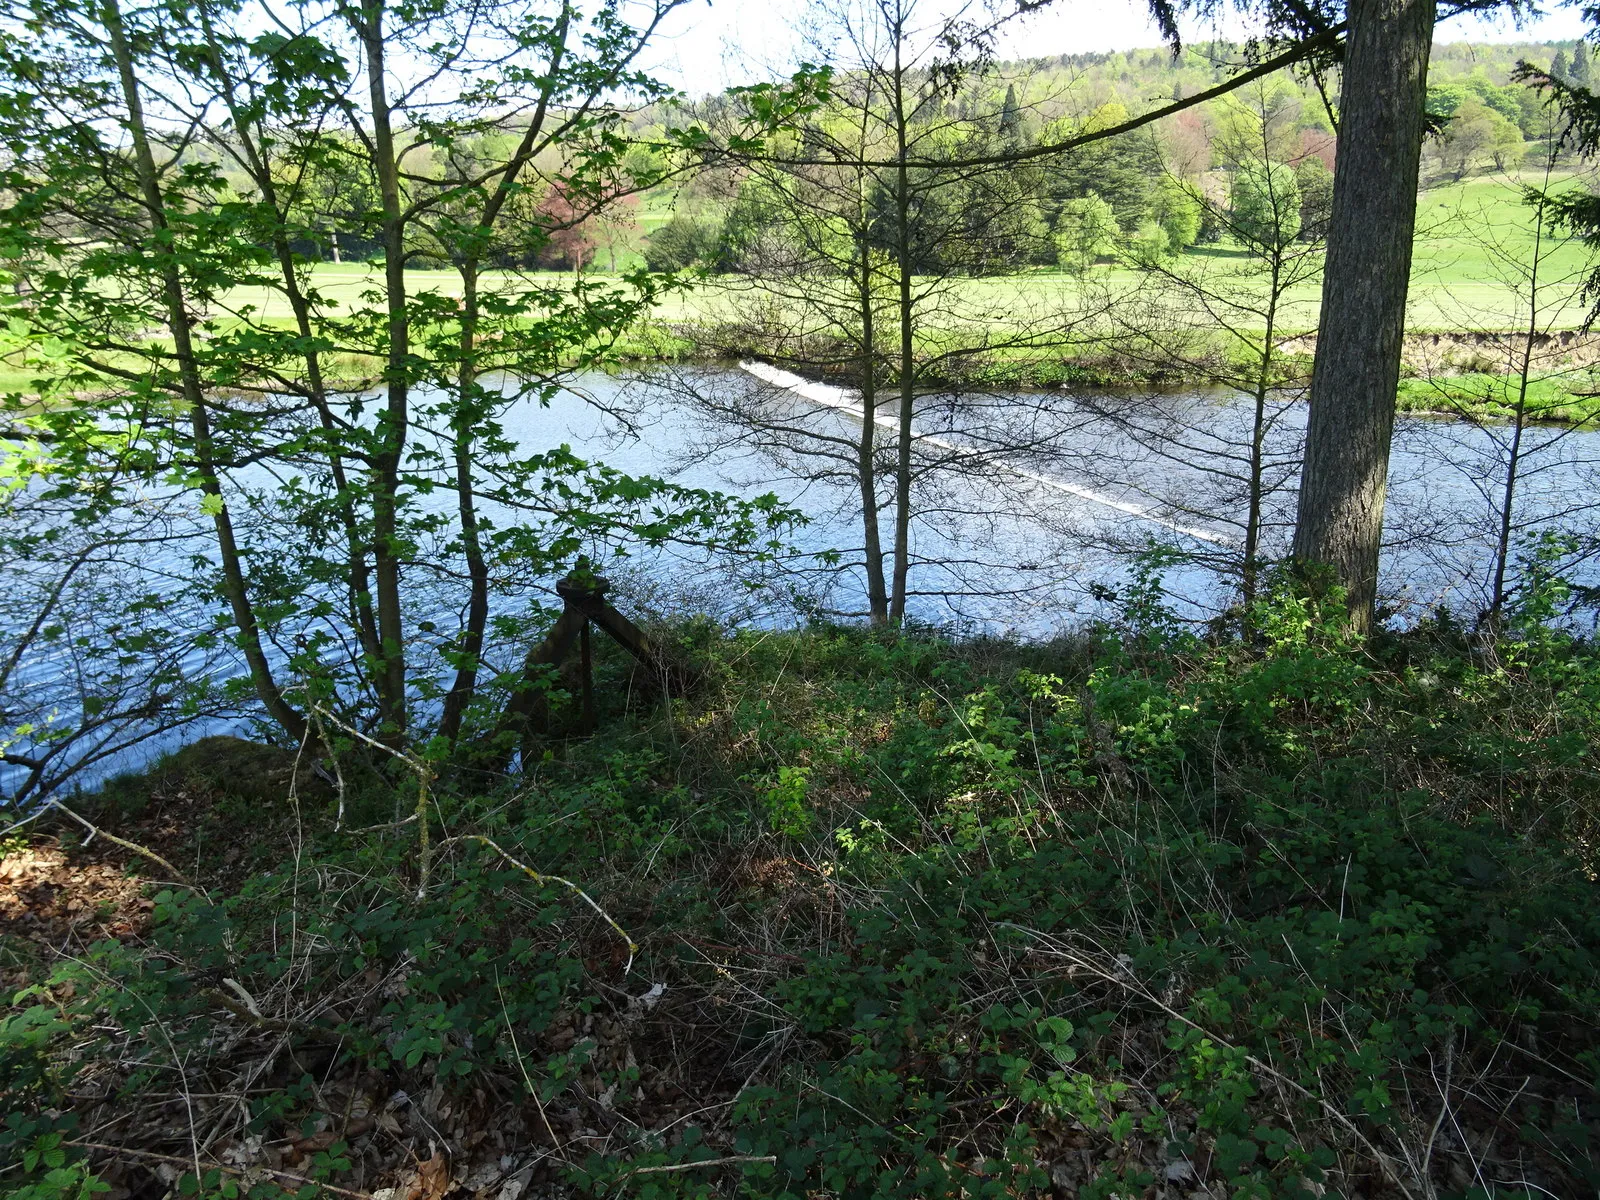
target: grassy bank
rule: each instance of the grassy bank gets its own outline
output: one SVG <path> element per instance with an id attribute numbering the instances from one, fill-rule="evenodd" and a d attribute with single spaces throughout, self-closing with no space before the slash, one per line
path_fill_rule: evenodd
<path id="1" fill-rule="evenodd" d="M 1418 378 L 1408 382 L 1399 397 L 1403 411 L 1457 411 L 1480 420 L 1504 418 L 1504 379 L 1489 380 L 1504 353 L 1482 349 L 1495 330 L 1527 328 L 1524 289 L 1516 264 L 1531 257 L 1535 234 L 1515 177 L 1496 173 L 1436 187 L 1420 197 L 1408 324 L 1407 363 Z M 1139 295 L 1150 282 L 1137 271 L 1109 266 L 1095 269 L 1087 280 L 1040 267 L 1014 275 L 953 281 L 952 313 L 985 314 L 984 333 L 990 337 L 1058 324 L 1061 314 L 1082 307 L 1092 291 Z M 999 352 L 967 373 L 985 386 L 1040 387 L 1083 386 L 1182 386 L 1200 381 L 1199 374 L 1152 363 L 1152 356 L 1105 345 L 1091 327 L 1079 344 L 1042 352 Z M 764 347 L 743 344 L 733 327 L 748 299 L 715 278 L 665 296 L 651 317 L 617 346 L 619 358 L 632 362 L 722 358 L 732 352 L 759 353 Z M 1548 240 L 1540 270 L 1546 310 L 1537 325 L 1552 337 L 1572 337 L 1588 314 L 1578 286 L 1589 260 L 1581 246 L 1566 243 L 1550 254 Z M 1577 361 L 1541 367 L 1540 404 L 1550 421 L 1584 421 L 1595 407 L 1587 375 L 1594 350 L 1581 338 Z M 311 282 L 320 296 L 335 309 L 353 309 L 380 282 L 370 265 L 323 263 L 312 269 Z M 1293 335 L 1316 327 L 1321 284 L 1313 277 L 1291 294 L 1277 320 L 1291 350 L 1308 364 L 1312 338 Z M 237 288 L 219 301 L 218 312 L 252 310 L 255 319 L 288 329 L 290 313 L 281 295 L 261 288 Z M 1222 244 L 1196 247 L 1184 255 L 1178 269 L 1237 271 L 1246 261 L 1239 248 Z M 460 279 L 453 271 L 412 270 L 406 274 L 414 291 L 459 296 Z M 955 332 L 930 319 L 918 331 L 923 348 L 931 354 L 949 349 Z M 377 375 L 377 362 L 345 354 L 333 366 L 352 383 Z M 0 361 L 0 392 L 32 390 L 32 373 Z M 1220 359 L 1234 352 L 1220 332 L 1211 353 Z M 647 206 L 646 225 L 666 220 L 666 208 Z M 551 286 L 565 286 L 571 275 L 549 274 Z M 1574 181 L 1564 176 L 1554 181 L 1558 189 Z M 1424 376 L 1455 381 L 1435 386 Z"/>
<path id="2" fill-rule="evenodd" d="M 1526 621 L 1492 644 L 1438 624 L 1358 650 L 1302 604 L 1264 605 L 1255 642 L 1198 642 L 1167 624 L 1154 593 L 1137 595 L 1129 628 L 1033 646 L 831 630 L 726 635 L 701 626 L 658 630 L 688 683 L 669 692 L 602 652 L 602 729 L 589 739 L 553 735 L 523 777 L 501 784 L 437 763 L 425 857 L 412 822 L 418 782 L 341 751 L 345 801 L 294 756 L 213 743 L 102 797 L 96 819 L 165 862 L 60 832 L 5 843 L 5 969 L 18 994 L 0 1042 L 9 1187 L 27 1197 L 76 1197 L 93 1178 L 138 1195 L 200 1171 L 205 1195 L 278 1195 L 326 1186 L 362 1195 L 876 1197 L 1202 1195 L 1520 1196 L 1589 1194 L 1599 1182 L 1600 978 L 1592 748 L 1600 731 L 1600 663 L 1591 647 Z"/>
<path id="3" fill-rule="evenodd" d="M 1520 396 L 1524 419 L 1541 423 L 1587 427 L 1600 419 L 1600 395 L 1589 389 L 1593 386 L 1570 376 L 1531 379 L 1524 394 L 1517 376 L 1474 372 L 1440 379 L 1402 379 L 1397 401 L 1400 411 L 1495 422 L 1514 419 Z"/>
<path id="4" fill-rule="evenodd" d="M 1535 234 L 1515 176 L 1495 173 L 1435 187 L 1421 195 L 1407 326 L 1414 331 L 1411 364 L 1419 371 L 1434 355 L 1421 346 L 1425 330 L 1468 341 L 1476 331 L 1525 328 L 1525 299 L 1515 263 L 1532 255 Z M 1140 294 L 1149 281 L 1137 271 L 1105 265 L 1084 279 L 1041 267 L 1013 275 L 955 280 L 951 311 L 985 315 L 985 330 L 991 337 L 1005 332 L 1007 322 L 1053 324 L 1062 313 L 1083 307 L 1091 293 Z M 728 330 L 748 299 L 728 290 L 725 281 L 712 278 L 693 288 L 666 294 L 648 322 L 626 336 L 617 351 L 625 361 L 715 359 L 735 348 L 758 353 L 760 346 L 737 347 Z M 1170 367 L 1152 367 L 1140 357 L 1085 340 L 1083 345 L 1045 354 L 1002 353 L 981 368 L 985 382 L 1018 387 L 1181 385 L 1192 381 Z M 1577 286 L 1589 259 L 1580 245 L 1568 244 L 1549 252 L 1539 270 L 1548 292 L 1540 327 L 1551 333 L 1578 330 L 1588 313 Z M 356 308 L 381 282 L 372 265 L 322 263 L 311 269 L 310 285 L 333 310 Z M 282 295 L 264 288 L 241 287 L 219 298 L 218 313 L 250 311 L 254 320 L 289 329 L 291 313 Z M 1288 296 L 1277 323 L 1286 335 L 1316 328 L 1321 283 L 1313 277 Z M 1195 247 L 1184 255 L 1179 269 L 1238 269 L 1246 259 L 1238 248 L 1222 244 Z M 460 277 L 451 270 L 408 270 L 412 291 L 459 297 Z M 32 391 L 34 373 L 0 360 L 0 392 Z M 377 363 L 344 354 L 332 365 L 352 382 L 376 375 Z M 947 349 L 952 333 L 931 320 L 918 333 L 930 353 Z M 1402 406 L 1428 410 L 1423 386 L 1402 393 Z M 1482 373 L 1465 353 L 1462 365 L 1445 361 L 1443 374 Z M 658 204 L 645 206 L 645 226 L 664 222 L 668 211 Z M 557 288 L 567 285 L 571 274 L 550 273 L 542 277 Z M 1487 401 L 1475 415 L 1493 418 L 1496 405 Z M 1225 357 L 1231 350 L 1220 336 L 1214 354 Z M 1456 387 L 1453 399 L 1467 398 L 1470 389 Z M 1578 379 L 1569 390 L 1593 390 Z M 1553 182 L 1559 188 L 1573 181 L 1564 175 Z M 484 288 L 496 287 L 496 276 L 488 274 Z"/>
<path id="5" fill-rule="evenodd" d="M 1231 355 L 1221 338 L 1209 354 L 1214 368 L 1181 369 L 1135 347 L 1091 346 L 1077 353 L 1002 352 L 956 363 L 958 371 L 924 377 L 923 386 L 998 390 L 1147 389 L 1157 393 L 1213 385 Z M 1441 374 L 1413 361 L 1398 390 L 1397 405 L 1400 412 L 1500 423 L 1512 419 L 1519 381 L 1515 375 L 1451 365 Z M 631 330 L 614 348 L 614 361 L 629 367 L 664 362 L 726 364 L 742 357 L 768 357 L 767 347 L 752 344 L 734 332 L 713 327 L 651 322 Z M 1530 380 L 1524 418 L 1535 423 L 1588 426 L 1600 419 L 1600 398 L 1589 367 L 1569 367 Z M 332 355 L 324 365 L 341 387 L 371 387 L 381 374 L 381 364 L 374 358 L 351 354 Z M 1277 376 L 1280 385 L 1306 386 L 1310 379 L 1312 338 L 1296 338 L 1284 347 Z M 21 394 L 25 412 L 36 392 L 36 373 L 0 363 L 0 393 Z M 856 384 L 849 371 L 842 368 L 827 377 L 847 387 Z M 1231 373 L 1243 379 L 1247 372 L 1236 364 Z M 1582 354 L 1594 353 L 1585 341 Z"/>

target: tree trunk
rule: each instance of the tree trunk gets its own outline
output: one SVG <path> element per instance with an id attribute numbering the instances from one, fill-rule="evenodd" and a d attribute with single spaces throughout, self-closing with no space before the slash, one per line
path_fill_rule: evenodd
<path id="1" fill-rule="evenodd" d="M 889 603 L 884 574 L 875 466 L 876 450 L 875 439 L 878 402 L 875 347 L 876 335 L 870 244 L 864 235 L 861 239 L 859 267 L 859 293 L 862 323 L 861 382 L 862 414 L 859 434 L 857 471 L 862 507 L 865 565 L 869 605 L 869 620 L 873 627 L 885 627 L 889 621 Z"/>
<path id="2" fill-rule="evenodd" d="M 1269 396 L 1272 388 L 1278 308 L 1283 293 L 1282 278 L 1284 253 L 1281 240 L 1275 232 L 1260 365 L 1253 391 L 1253 409 L 1248 471 L 1247 517 L 1243 553 L 1241 597 L 1247 631 L 1253 620 L 1252 608 L 1258 596 L 1260 569 L 1260 549 L 1265 497 L 1264 468 Z"/>
<path id="3" fill-rule="evenodd" d="M 1435 15 L 1434 0 L 1352 0 L 1350 11 L 1333 199 L 1294 551 L 1302 564 L 1330 566 L 1333 580 L 1344 588 L 1351 623 L 1363 632 L 1371 629 L 1412 250 L 1428 65 Z"/>
<path id="4" fill-rule="evenodd" d="M 271 244 L 282 276 L 284 291 L 295 320 L 295 329 L 305 343 L 306 389 L 327 440 L 323 448 L 335 486 L 340 520 L 345 532 L 349 578 L 347 582 L 351 616 L 363 652 L 375 663 L 382 654 L 371 599 L 370 577 L 354 499 L 345 468 L 344 455 L 340 447 L 338 423 L 328 401 L 320 354 L 316 348 L 311 303 L 302 287 L 287 234 L 288 206 L 280 201 L 276 177 L 265 147 L 271 140 L 258 138 L 259 128 L 247 109 L 239 104 L 236 89 L 214 31 L 209 8 L 202 4 L 197 10 L 213 59 L 217 82 L 233 120 L 240 156 L 262 199 L 275 217 Z M 336 233 L 333 240 L 336 263 L 338 256 Z"/>
<path id="5" fill-rule="evenodd" d="M 460 733 L 463 715 L 474 694 L 489 611 L 489 577 L 476 510 L 473 465 L 474 440 L 478 418 L 476 340 L 479 312 L 477 259 L 473 256 L 460 266 L 463 285 L 459 341 L 461 357 L 458 378 L 457 409 L 452 422 L 456 492 L 461 526 L 462 547 L 469 580 L 468 620 L 454 651 L 460 656 L 454 681 L 444 700 L 439 734 L 453 743 Z"/>
<path id="6" fill-rule="evenodd" d="M 303 740 L 308 732 L 304 716 L 284 699 L 264 650 L 256 615 L 248 593 L 243 564 L 217 472 L 207 402 L 200 376 L 182 281 L 173 252 L 162 267 L 163 294 L 185 403 L 189 406 L 195 469 L 213 519 L 222 571 L 222 589 L 228 601 L 255 692 L 270 715 L 292 739 Z M 115 0 L 105 0 L 101 11 L 121 85 L 140 190 L 152 229 L 159 237 L 167 232 L 165 201 L 145 122 L 141 94 L 121 14 Z"/>
<path id="7" fill-rule="evenodd" d="M 400 578 L 402 549 L 398 531 L 398 497 L 401 467 L 409 425 L 409 326 L 404 268 L 405 252 L 399 169 L 385 82 L 384 0 L 364 0 L 358 32 L 365 50 L 373 127 L 374 165 L 381 197 L 387 315 L 387 358 L 385 368 L 385 409 L 379 416 L 378 448 L 373 457 L 373 549 L 377 618 L 381 655 L 376 674 L 380 718 L 387 738 L 398 742 L 406 728 L 406 662 Z"/>
<path id="8" fill-rule="evenodd" d="M 912 439 L 915 395 L 914 324 L 910 238 L 910 189 L 907 163 L 908 119 L 905 109 L 905 77 L 901 61 L 902 21 L 897 12 L 891 30 L 894 41 L 893 88 L 892 98 L 896 138 L 896 170 L 894 194 L 895 245 L 898 276 L 899 364 L 898 445 L 895 496 L 893 583 L 889 619 L 895 626 L 904 622 L 909 578 L 909 531 L 911 519 L 912 465 Z"/>
<path id="9" fill-rule="evenodd" d="M 1512 423 L 1512 438 L 1507 451 L 1506 473 L 1500 500 L 1489 614 L 1491 623 L 1497 626 L 1503 615 L 1507 594 L 1507 579 L 1514 522 L 1514 511 L 1524 448 L 1523 443 L 1528 421 L 1528 403 L 1534 348 L 1538 337 L 1540 312 L 1539 295 L 1540 269 L 1544 252 L 1544 236 L 1547 219 L 1545 193 L 1541 191 L 1535 206 L 1533 246 L 1528 279 L 1529 311 L 1526 333 L 1521 339 L 1517 394 Z M 1546 188 L 1550 172 L 1546 169 Z"/>
<path id="10" fill-rule="evenodd" d="M 466 252 L 457 265 L 464 289 L 461 302 L 456 411 L 452 424 L 455 476 L 464 557 L 468 570 L 470 588 L 467 621 L 456 650 L 460 658 L 452 685 L 443 702 L 440 734 L 453 744 L 460 736 L 465 710 L 474 697 L 489 614 L 489 574 L 475 501 L 474 459 L 476 434 L 482 406 L 478 397 L 480 300 L 479 287 L 483 255 L 503 207 L 513 194 L 520 172 L 533 157 L 543 135 L 545 123 L 566 50 L 571 10 L 564 8 L 554 29 L 554 41 L 545 85 L 521 142 L 506 164 L 480 215 L 472 236 L 461 240 Z"/>

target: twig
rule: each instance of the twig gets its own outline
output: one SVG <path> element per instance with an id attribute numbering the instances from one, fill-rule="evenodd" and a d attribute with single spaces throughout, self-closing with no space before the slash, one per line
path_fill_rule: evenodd
<path id="1" fill-rule="evenodd" d="M 410 816 L 395 821 L 369 826 L 356 828 L 346 831 L 352 834 L 361 834 L 401 828 L 418 820 L 417 815 L 414 811 Z"/>
<path id="2" fill-rule="evenodd" d="M 687 1171 L 707 1167 L 747 1163 L 776 1163 L 776 1155 L 753 1156 L 735 1155 L 705 1160 L 638 1167 L 625 1172 L 622 1178 L 636 1175 Z"/>
<path id="3" fill-rule="evenodd" d="M 264 1016 L 227 992 L 215 988 L 207 989 L 202 993 L 206 998 L 259 1028 L 272 1032 L 294 1034 L 335 1046 L 342 1045 L 346 1039 L 343 1035 L 332 1029 L 306 1022 Z M 237 986 L 237 982 L 226 978 L 225 983 Z"/>
<path id="4" fill-rule="evenodd" d="M 628 959 L 624 969 L 624 976 L 630 972 L 633 959 L 641 948 L 616 921 L 591 897 L 580 887 L 566 878 L 538 872 L 513 856 L 492 839 L 482 835 L 460 835 L 448 838 L 439 843 L 438 850 L 442 851 L 451 844 L 463 841 L 473 841 L 488 846 L 529 877 L 539 883 L 554 883 L 566 887 L 592 908 L 628 946 Z"/>
<path id="5" fill-rule="evenodd" d="M 807 960 L 801 956 L 783 952 L 766 950 L 754 947 L 741 947 L 711 941 L 694 936 L 679 933 L 679 940 L 699 950 L 719 953 L 747 955 L 805 966 Z"/>
<path id="6" fill-rule="evenodd" d="M 426 816 L 430 801 L 429 784 L 432 778 L 432 771 L 425 762 L 412 753 L 387 745 L 356 728 L 340 720 L 330 712 L 315 705 L 310 705 L 312 712 L 365 743 L 398 759 L 417 775 L 419 785 L 418 796 L 414 817 L 418 822 L 418 883 L 415 897 L 419 901 L 425 897 L 430 877 L 432 859 L 435 851 L 430 842 L 430 833 Z"/>
<path id="7" fill-rule="evenodd" d="M 187 876 L 166 859 L 150 849 L 107 832 L 98 827 L 57 800 L 52 798 L 46 802 L 48 806 L 53 807 L 88 830 L 90 834 L 90 840 L 97 836 L 146 858 L 156 863 L 170 873 L 174 880 L 202 896 L 206 896 L 205 890 L 189 880 Z"/>
<path id="8" fill-rule="evenodd" d="M 319 706 L 312 705 L 311 709 L 341 729 L 372 747 L 400 759 L 414 770 L 418 769 L 420 765 L 413 755 L 381 742 L 362 731 L 340 720 Z"/>
<path id="9" fill-rule="evenodd" d="M 337 810 L 334 831 L 339 832 L 342 828 L 345 814 L 346 796 L 346 785 L 339 759 L 322 725 L 321 712 L 317 705 L 308 705 L 310 715 L 319 740 L 327 751 L 328 758 L 332 765 L 336 781 L 337 801 Z"/>
<path id="10" fill-rule="evenodd" d="M 418 770 L 418 797 L 415 812 L 418 822 L 418 881 L 416 897 L 419 902 L 424 898 L 429 882 L 433 852 L 430 842 L 430 835 L 427 813 L 430 798 L 428 788 L 430 773 L 424 768 Z"/>
<path id="11" fill-rule="evenodd" d="M 529 1096 L 533 1099 L 541 1120 L 550 1139 L 553 1150 L 559 1153 L 562 1149 L 561 1142 L 549 1121 L 535 1084 L 528 1072 L 516 1040 L 514 1028 L 510 1019 L 497 969 L 495 982 L 512 1047 Z"/>
<path id="12" fill-rule="evenodd" d="M 65 1144 L 88 1150 L 97 1150 L 115 1155 L 170 1163 L 190 1167 L 194 1165 L 190 1160 L 160 1153 L 95 1142 L 68 1139 Z M 328 1192 L 358 1200 L 372 1200 L 371 1193 L 342 1188 L 295 1173 L 267 1167 L 258 1167 L 262 1173 L 303 1185 L 309 1185 Z M 248 1177 L 250 1170 L 213 1163 L 212 1168 L 226 1174 L 241 1177 Z"/>
<path id="13" fill-rule="evenodd" d="M 0 830 L 0 837 L 8 837 L 12 835 L 18 830 L 37 820 L 49 811 L 49 805 L 41 807 L 30 815 Z"/>

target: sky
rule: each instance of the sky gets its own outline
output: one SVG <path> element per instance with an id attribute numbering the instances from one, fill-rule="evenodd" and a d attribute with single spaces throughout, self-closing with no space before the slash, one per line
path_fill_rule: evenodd
<path id="1" fill-rule="evenodd" d="M 791 64 L 797 40 L 790 24 L 805 0 L 694 0 L 670 16 L 651 63 L 659 77 L 694 96 L 768 78 Z M 1002 58 L 1017 58 L 1160 46 L 1161 39 L 1138 0 L 1060 0 L 1020 25 L 1001 42 Z M 1545 15 L 1517 29 L 1507 18 L 1458 17 L 1439 24 L 1437 41 L 1536 41 L 1575 39 L 1585 32 L 1582 19 L 1574 8 L 1549 6 Z M 1216 35 L 1237 39 L 1247 33 L 1247 26 L 1232 18 L 1219 31 L 1210 25 L 1191 25 L 1185 32 L 1189 41 L 1204 40 Z"/>

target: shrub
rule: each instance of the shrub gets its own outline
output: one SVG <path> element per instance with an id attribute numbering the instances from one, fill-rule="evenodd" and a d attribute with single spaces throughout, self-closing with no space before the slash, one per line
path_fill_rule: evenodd
<path id="1" fill-rule="evenodd" d="M 197 1094 L 257 1070 L 247 1121 L 219 1109 L 239 1137 L 311 1145 L 296 1173 L 314 1182 L 394 1170 L 397 1143 L 425 1162 L 439 1136 L 462 1171 L 478 1161 L 468 1129 L 498 1128 L 581 1194 L 893 1197 L 1129 1194 L 1161 1185 L 1256 1197 L 1467 1194 L 1479 1174 L 1564 1196 L 1596 1188 L 1594 1088 L 1600 1081 L 1600 910 L 1593 902 L 1594 803 L 1587 762 L 1600 708 L 1594 650 L 1551 624 L 1553 587 L 1534 589 L 1497 644 L 1469 638 L 1446 620 L 1355 646 L 1329 610 L 1278 585 L 1250 616 L 1251 641 L 1201 641 L 1166 611 L 1156 559 L 1133 584 L 1125 624 L 1047 647 L 844 630 L 721 635 L 702 625 L 680 640 L 698 683 L 663 707 L 615 708 L 593 740 L 550 745 L 512 790 L 437 789 L 431 881 L 419 897 L 414 826 L 335 834 L 326 811 L 304 800 L 300 850 L 221 897 L 160 891 L 147 946 L 107 943 L 58 966 L 0 1027 L 11 1146 L 36 1151 L 27 1184 L 55 1196 L 95 1184 L 47 1113 L 165 1112 L 177 1119 L 169 1063 L 184 1060 Z M 388 1133 L 340 1134 L 329 1108 L 400 1094 L 413 1098 Z M 260 1057 L 283 1037 L 314 1064 Z M 95 1102 L 72 1082 L 86 1068 L 102 1082 Z M 575 881 L 605 916 L 549 874 Z"/>

